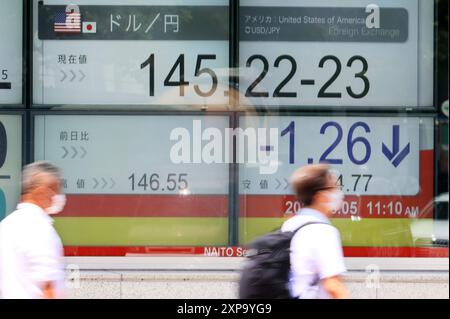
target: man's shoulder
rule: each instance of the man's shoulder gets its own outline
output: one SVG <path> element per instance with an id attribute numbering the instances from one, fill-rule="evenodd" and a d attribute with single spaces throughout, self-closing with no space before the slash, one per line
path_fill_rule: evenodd
<path id="1" fill-rule="evenodd" d="M 16 229 L 20 229 L 22 233 L 34 233 L 38 232 L 43 229 L 47 229 L 48 224 L 41 218 L 35 214 L 31 213 L 25 209 L 17 209 L 4 218 L 0 224 L 3 230 L 8 230 L 15 231 Z"/>
<path id="2" fill-rule="evenodd" d="M 281 230 L 284 231 L 293 231 L 305 224 L 310 223 L 325 223 L 318 219 L 310 216 L 308 216 L 297 215 L 290 218 L 286 221 L 283 224 Z"/>
<path id="3" fill-rule="evenodd" d="M 311 231 L 313 226 L 315 230 L 320 230 L 321 233 L 328 232 L 334 234 L 337 232 L 337 229 L 330 223 L 318 218 L 314 216 L 303 215 L 299 214 L 290 218 L 282 224 L 281 230 L 285 232 L 288 231 L 294 231 L 300 227 L 306 224 L 313 223 L 314 225 L 309 226 L 305 226 L 305 230 L 308 227 Z"/>
<path id="4" fill-rule="evenodd" d="M 4 227 L 9 227 L 13 226 L 19 222 L 23 219 L 23 215 L 21 211 L 20 210 L 16 210 L 6 216 L 1 222 L 0 225 L 2 225 Z"/>

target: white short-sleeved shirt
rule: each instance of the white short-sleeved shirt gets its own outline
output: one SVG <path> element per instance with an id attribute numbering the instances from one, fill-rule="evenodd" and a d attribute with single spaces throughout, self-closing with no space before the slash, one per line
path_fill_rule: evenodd
<path id="1" fill-rule="evenodd" d="M 294 231 L 302 225 L 309 222 L 318 222 L 327 224 L 318 224 L 308 225 L 298 231 L 294 236 L 291 242 L 291 258 L 290 291 L 292 296 L 304 299 L 314 298 L 325 299 L 330 298 L 329 294 L 325 291 L 319 280 L 339 275 L 346 272 L 340 236 L 338 230 L 330 224 L 329 220 L 321 213 L 312 209 L 304 208 L 295 216 L 287 220 L 282 227 L 282 231 Z"/>
<path id="2" fill-rule="evenodd" d="M 63 247 L 60 239 L 53 226 L 53 219 L 38 206 L 28 203 L 22 203 L 17 206 L 17 210 L 5 218 L 0 224 L 0 295 L 7 299 L 35 299 L 42 298 L 42 283 L 53 282 L 57 298 L 62 298 L 64 282 Z"/>

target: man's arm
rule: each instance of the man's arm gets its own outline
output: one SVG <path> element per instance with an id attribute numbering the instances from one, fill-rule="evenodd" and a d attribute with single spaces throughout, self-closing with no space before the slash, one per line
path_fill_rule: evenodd
<path id="1" fill-rule="evenodd" d="M 328 225 L 318 225 L 314 227 L 322 227 L 322 232 L 317 232 L 315 256 L 320 279 L 324 289 L 329 295 L 331 298 L 338 299 L 342 299 L 349 298 L 349 294 L 343 283 L 342 274 L 346 272 L 346 270 L 339 232 L 335 228 Z"/>
<path id="2" fill-rule="evenodd" d="M 52 299 L 59 298 L 58 283 L 63 277 L 60 253 L 56 247 L 51 229 L 43 227 L 40 227 L 34 230 L 33 236 L 30 237 L 26 243 L 26 257 L 28 269 L 27 270 L 29 277 L 40 291 L 40 295 L 38 298 Z"/>
<path id="3" fill-rule="evenodd" d="M 347 290 L 343 284 L 342 280 L 340 276 L 332 276 L 334 277 L 325 278 L 321 280 L 322 284 L 324 288 L 330 296 L 334 299 L 347 299 L 349 298 L 349 294 Z"/>

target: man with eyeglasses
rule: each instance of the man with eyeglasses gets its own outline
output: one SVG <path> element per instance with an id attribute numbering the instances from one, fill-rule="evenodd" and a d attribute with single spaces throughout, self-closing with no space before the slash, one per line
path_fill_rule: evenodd
<path id="1" fill-rule="evenodd" d="M 344 299 L 350 297 L 342 281 L 342 274 L 346 272 L 340 237 L 338 230 L 332 226 L 329 220 L 333 213 L 341 208 L 343 201 L 343 193 L 336 184 L 336 177 L 330 171 L 328 166 L 323 164 L 303 166 L 291 176 L 291 185 L 302 208 L 296 215 L 285 222 L 282 227 L 282 231 L 294 231 L 306 223 L 312 223 L 300 229 L 292 238 L 290 258 L 291 263 L 290 280 L 290 295 L 295 298 L 306 299 L 316 298 L 321 299 Z"/>

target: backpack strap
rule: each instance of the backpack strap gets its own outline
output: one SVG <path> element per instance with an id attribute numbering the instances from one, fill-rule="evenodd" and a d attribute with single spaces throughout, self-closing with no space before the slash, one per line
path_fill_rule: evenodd
<path id="1" fill-rule="evenodd" d="M 294 235 L 301 229 L 306 226 L 316 224 L 320 224 L 331 225 L 329 226 L 333 227 L 331 224 L 326 222 L 312 221 L 313 222 L 308 222 L 302 225 L 293 231 Z"/>

